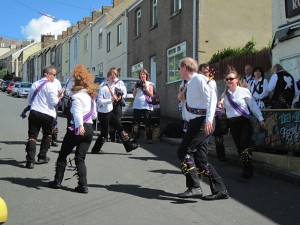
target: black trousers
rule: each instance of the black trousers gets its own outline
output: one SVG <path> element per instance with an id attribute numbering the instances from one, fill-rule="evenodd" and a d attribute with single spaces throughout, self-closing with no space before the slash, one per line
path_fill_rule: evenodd
<path id="1" fill-rule="evenodd" d="M 109 126 L 110 126 L 115 130 L 119 131 L 123 131 L 124 130 L 118 115 L 112 111 L 108 113 L 102 113 L 98 112 L 98 119 L 100 122 L 101 133 L 98 138 L 105 137 L 107 140 L 109 131 Z"/>
<path id="2" fill-rule="evenodd" d="M 198 170 L 204 175 L 208 178 L 210 185 L 211 192 L 214 194 L 218 192 L 226 189 L 226 188 L 217 172 L 212 165 L 208 162 L 208 140 L 210 135 L 206 134 L 204 130 L 204 123 L 205 117 L 199 117 L 189 121 L 187 131 L 184 135 L 183 139 L 178 149 L 177 154 L 181 162 L 187 154 L 191 155 L 193 158 L 196 166 L 197 167 L 186 174 L 186 187 L 192 187 L 196 188 L 200 187 L 200 181 L 198 173 Z"/>
<path id="3" fill-rule="evenodd" d="M 134 123 L 136 123 L 140 124 L 141 121 L 142 123 L 142 116 L 146 127 L 150 127 L 151 125 L 151 110 L 143 109 L 134 109 Z"/>
<path id="4" fill-rule="evenodd" d="M 28 131 L 28 135 L 29 139 L 27 143 L 26 148 L 27 155 L 26 156 L 26 160 L 30 162 L 35 162 L 36 148 L 36 143 L 39 133 L 39 132 L 42 127 L 43 136 L 40 147 L 40 152 L 39 150 L 38 158 L 45 159 L 50 146 L 52 131 L 52 126 L 54 119 L 54 118 L 47 114 L 42 113 L 34 110 L 31 110 L 28 119 L 29 128 Z M 34 139 L 36 141 L 30 140 L 30 139 Z"/>
<path id="5" fill-rule="evenodd" d="M 75 135 L 75 132 L 68 129 L 67 128 L 67 132 L 64 137 L 57 161 L 57 165 L 62 165 L 63 163 L 64 167 L 65 167 L 67 160 L 67 156 L 71 153 L 74 148 L 75 147 L 76 147 L 75 152 L 75 165 L 76 165 L 79 178 L 78 185 L 81 186 L 86 186 L 87 184 L 87 168 L 85 162 L 86 154 L 89 148 L 93 138 L 93 128 L 92 124 L 84 124 L 85 132 L 84 136 L 79 135 Z M 62 170 L 57 170 L 57 173 L 63 173 L 64 169 Z M 62 177 L 63 177 L 63 174 L 58 174 Z"/>
<path id="6" fill-rule="evenodd" d="M 229 121 L 230 131 L 233 138 L 235 144 L 237 148 L 238 154 L 240 155 L 242 151 L 252 146 L 252 127 L 251 120 L 248 119 L 244 117 L 241 116 L 239 117 L 230 118 Z"/>

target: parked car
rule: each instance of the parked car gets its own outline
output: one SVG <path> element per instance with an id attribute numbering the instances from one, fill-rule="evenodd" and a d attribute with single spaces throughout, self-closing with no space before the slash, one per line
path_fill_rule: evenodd
<path id="1" fill-rule="evenodd" d="M 10 81 L 8 85 L 6 90 L 7 94 L 11 94 L 12 92 L 13 85 L 16 83 L 14 81 Z"/>
<path id="2" fill-rule="evenodd" d="M 1 87 L 2 92 L 5 92 L 8 86 L 8 85 L 11 81 L 12 80 L 7 80 L 3 82 L 2 85 L 2 89 Z"/>
<path id="3" fill-rule="evenodd" d="M 121 119 L 122 123 L 131 123 L 133 120 L 133 103 L 134 99 L 133 95 L 134 85 L 140 79 L 134 78 L 120 78 L 124 83 L 127 89 L 127 95 L 125 98 L 126 104 L 128 104 L 124 107 L 122 107 L 122 117 Z M 152 123 L 155 124 L 159 124 L 160 116 L 160 108 L 159 101 L 157 101 L 156 101 L 154 106 L 153 104 L 153 110 L 151 113 Z M 156 94 L 155 94 L 152 99 L 156 99 Z"/>
<path id="4" fill-rule="evenodd" d="M 17 82 L 13 85 L 12 90 L 12 94 L 11 92 L 12 96 L 17 95 L 18 88 L 20 87 L 21 82 Z"/>
<path id="5" fill-rule="evenodd" d="M 27 97 L 31 87 L 32 83 L 30 82 L 22 82 L 21 81 L 20 86 L 17 91 L 17 97 Z"/>

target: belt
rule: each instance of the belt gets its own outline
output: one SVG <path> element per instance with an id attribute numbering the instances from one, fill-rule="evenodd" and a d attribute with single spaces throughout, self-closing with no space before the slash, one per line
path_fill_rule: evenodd
<path id="1" fill-rule="evenodd" d="M 188 107 L 186 104 L 186 107 L 187 111 L 193 114 L 205 116 L 206 114 L 206 109 L 200 109 Z"/>

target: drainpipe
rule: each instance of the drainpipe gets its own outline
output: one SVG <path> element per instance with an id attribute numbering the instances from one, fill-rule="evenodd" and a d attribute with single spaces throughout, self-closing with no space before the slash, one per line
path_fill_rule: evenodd
<path id="1" fill-rule="evenodd" d="M 197 12 L 196 5 L 196 0 L 193 0 L 193 52 L 192 54 L 194 59 L 196 59 L 196 36 L 197 38 L 196 31 L 197 30 L 196 27 L 197 23 L 196 22 L 196 10 Z M 200 0 L 198 1 L 200 2 Z M 200 3 L 198 4 L 200 5 Z"/>
<path id="2" fill-rule="evenodd" d="M 128 17 L 127 8 L 124 13 L 124 18 L 125 16 L 124 22 L 125 20 L 124 24 L 125 23 L 124 25 L 125 41 L 124 40 L 125 44 L 125 68 L 124 66 L 125 71 L 124 72 L 126 73 L 126 77 L 129 77 L 128 70 Z"/>

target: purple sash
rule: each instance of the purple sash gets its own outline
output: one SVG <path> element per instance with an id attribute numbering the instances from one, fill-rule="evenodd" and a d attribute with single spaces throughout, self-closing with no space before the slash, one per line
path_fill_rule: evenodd
<path id="1" fill-rule="evenodd" d="M 247 118 L 250 119 L 250 115 L 245 112 L 237 103 L 233 101 L 232 96 L 233 95 L 229 93 L 229 91 L 226 92 L 226 93 L 228 100 L 230 104 L 238 113 Z"/>
<path id="2" fill-rule="evenodd" d="M 83 118 L 83 123 L 85 123 L 92 117 L 94 110 L 94 102 L 92 98 L 91 100 L 91 111 L 84 115 Z M 72 124 L 74 125 L 68 127 L 68 129 L 72 131 L 75 130 L 75 135 L 79 135 L 79 129 L 77 128 L 75 128 L 75 124 Z"/>
<path id="3" fill-rule="evenodd" d="M 36 89 L 33 94 L 31 98 L 30 103 L 31 104 L 38 93 L 38 92 L 50 81 L 46 80 L 40 84 Z"/>
<path id="4" fill-rule="evenodd" d="M 146 101 L 151 109 L 152 107 L 153 109 L 153 103 L 151 97 L 148 95 L 147 94 L 143 88 L 142 91 L 145 97 Z"/>

